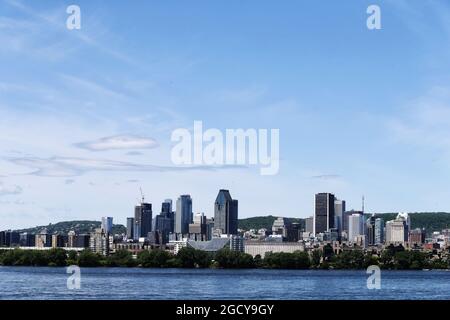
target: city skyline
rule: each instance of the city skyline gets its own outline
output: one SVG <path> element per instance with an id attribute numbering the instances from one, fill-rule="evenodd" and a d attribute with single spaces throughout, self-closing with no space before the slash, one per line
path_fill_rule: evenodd
<path id="1" fill-rule="evenodd" d="M 205 2 L 193 3 L 158 3 L 140 2 L 139 8 L 122 3 L 77 1 L 82 13 L 81 30 L 66 29 L 67 3 L 53 1 L 34 3 L 17 0 L 0 0 L 0 125 L 2 132 L 0 167 L 0 229 L 25 227 L 75 219 L 91 220 L 101 216 L 111 216 L 125 224 L 130 215 L 129 204 L 139 202 L 141 186 L 149 202 L 157 203 L 189 192 L 194 202 L 194 211 L 213 216 L 213 201 L 219 188 L 230 189 L 239 201 L 240 218 L 265 215 L 307 218 L 315 213 L 310 194 L 329 191 L 346 199 L 348 209 L 359 209 L 362 195 L 366 196 L 366 212 L 448 211 L 449 149 L 450 89 L 448 52 L 450 5 L 444 1 L 425 2 L 379 1 L 383 22 L 381 30 L 368 30 L 366 25 L 368 1 L 330 2 L 324 6 L 288 1 L 283 5 L 250 1 L 237 7 L 231 4 Z M 228 129 L 280 129 L 280 169 L 276 176 L 261 176 L 257 167 L 245 166 L 185 168 L 171 163 L 171 133 L 178 128 L 191 129 L 197 119 L 207 128 Z"/>

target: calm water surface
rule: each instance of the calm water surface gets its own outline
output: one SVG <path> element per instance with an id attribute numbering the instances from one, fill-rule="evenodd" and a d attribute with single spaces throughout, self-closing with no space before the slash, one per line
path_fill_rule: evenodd
<path id="1" fill-rule="evenodd" d="M 280 270 L 209 270 L 163 269 L 81 268 L 81 290 L 68 290 L 66 268 L 0 267 L 0 299 L 125 299 L 296 299 L 445 299 L 450 300 L 450 272 L 444 271 L 381 271 L 381 290 L 368 290 L 366 284 L 368 275 L 363 271 Z"/>

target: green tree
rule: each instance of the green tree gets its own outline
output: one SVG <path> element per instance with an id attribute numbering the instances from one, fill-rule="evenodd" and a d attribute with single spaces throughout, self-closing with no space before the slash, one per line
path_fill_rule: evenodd
<path id="1" fill-rule="evenodd" d="M 142 267 L 149 268 L 160 268 L 171 267 L 174 262 L 173 259 L 175 258 L 170 253 L 164 250 L 155 249 L 155 250 L 139 252 L 138 257 L 138 262 Z"/>
<path id="2" fill-rule="evenodd" d="M 228 248 L 224 248 L 216 252 L 214 258 L 221 268 L 250 268 L 254 267 L 254 262 L 252 256 L 248 254 L 236 251 L 232 251 Z"/>
<path id="3" fill-rule="evenodd" d="M 59 266 L 59 267 L 68 265 L 67 264 L 67 254 L 65 250 L 60 248 L 52 248 L 54 249 L 50 249 L 47 253 L 48 261 L 48 265 L 53 266 Z"/>
<path id="4" fill-rule="evenodd" d="M 118 251 L 111 255 L 107 257 L 106 261 L 106 265 L 112 267 L 133 267 L 136 265 L 136 261 L 133 258 L 131 253 L 127 250 L 118 250 Z"/>
<path id="5" fill-rule="evenodd" d="M 102 257 L 98 254 L 94 253 L 89 250 L 84 250 L 79 254 L 78 258 L 78 262 L 77 264 L 81 267 L 97 267 L 102 265 Z"/>
<path id="6" fill-rule="evenodd" d="M 322 251 L 319 249 L 314 249 L 311 253 L 311 263 L 312 267 L 317 268 L 321 267 L 320 266 L 322 255 Z"/>

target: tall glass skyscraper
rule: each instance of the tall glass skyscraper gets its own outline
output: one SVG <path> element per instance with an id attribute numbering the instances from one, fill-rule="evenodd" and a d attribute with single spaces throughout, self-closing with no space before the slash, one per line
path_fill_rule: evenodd
<path id="1" fill-rule="evenodd" d="M 134 239 L 134 228 L 135 222 L 133 217 L 129 217 L 128 219 L 127 217 L 127 239 Z"/>
<path id="2" fill-rule="evenodd" d="M 346 210 L 346 201 L 342 200 L 335 199 L 334 205 L 335 209 L 334 228 L 338 229 L 338 237 L 340 238 L 341 233 L 343 230 L 343 217 L 344 213 Z"/>
<path id="3" fill-rule="evenodd" d="M 113 224 L 113 218 L 111 217 L 102 217 L 102 222 L 101 227 L 104 231 L 106 234 L 110 234 L 112 232 Z"/>
<path id="4" fill-rule="evenodd" d="M 376 245 L 385 243 L 384 242 L 384 220 L 381 218 L 376 218 L 375 221 L 375 243 Z"/>
<path id="5" fill-rule="evenodd" d="M 334 227 L 335 213 L 335 195 L 328 193 L 319 193 L 315 195 L 315 208 L 314 233 L 316 234 L 325 232 Z"/>
<path id="6" fill-rule="evenodd" d="M 176 204 L 175 225 L 175 233 L 180 234 L 187 234 L 189 231 L 189 224 L 193 222 L 192 200 L 190 195 L 181 195 L 178 199 Z"/>
<path id="7" fill-rule="evenodd" d="M 140 237 L 147 237 L 149 232 L 151 232 L 152 228 L 152 204 L 143 202 L 135 207 L 135 231 L 134 229 L 135 235 L 135 240 L 137 235 Z"/>
<path id="8" fill-rule="evenodd" d="M 221 234 L 226 234 L 233 235 L 237 234 L 238 224 L 238 200 L 233 200 L 228 190 L 221 189 L 219 192 L 215 202 L 214 228 L 214 229 L 219 230 Z"/>

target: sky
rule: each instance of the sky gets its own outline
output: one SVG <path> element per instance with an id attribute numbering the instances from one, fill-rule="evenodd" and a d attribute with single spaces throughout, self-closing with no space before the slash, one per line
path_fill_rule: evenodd
<path id="1" fill-rule="evenodd" d="M 113 216 L 115 223 L 124 223 L 141 197 L 140 188 L 157 215 L 164 199 L 190 194 L 193 200 L 193 211 L 213 216 L 214 201 L 219 189 L 229 189 L 232 197 L 239 200 L 239 218 L 263 215 L 306 217 L 314 213 L 314 193 L 330 192 L 347 201 L 347 209 L 360 209 L 363 194 L 368 212 L 388 212 L 449 211 L 450 150 L 450 5 L 445 0 L 337 1 L 174 1 L 55 1 L 0 0 L 0 229 L 22 228 L 68 220 L 99 220 L 103 216 Z M 177 166 L 171 160 L 171 133 L 178 128 L 192 129 L 194 121 L 202 121 L 205 129 L 280 129 L 280 167 L 277 175 L 262 175 L 256 166 L 193 167 Z M 381 11 L 381 30 L 369 30 L 366 25 L 367 6 L 377 4 Z M 66 8 L 74 3 L 81 9 L 81 29 L 68 30 Z"/>

